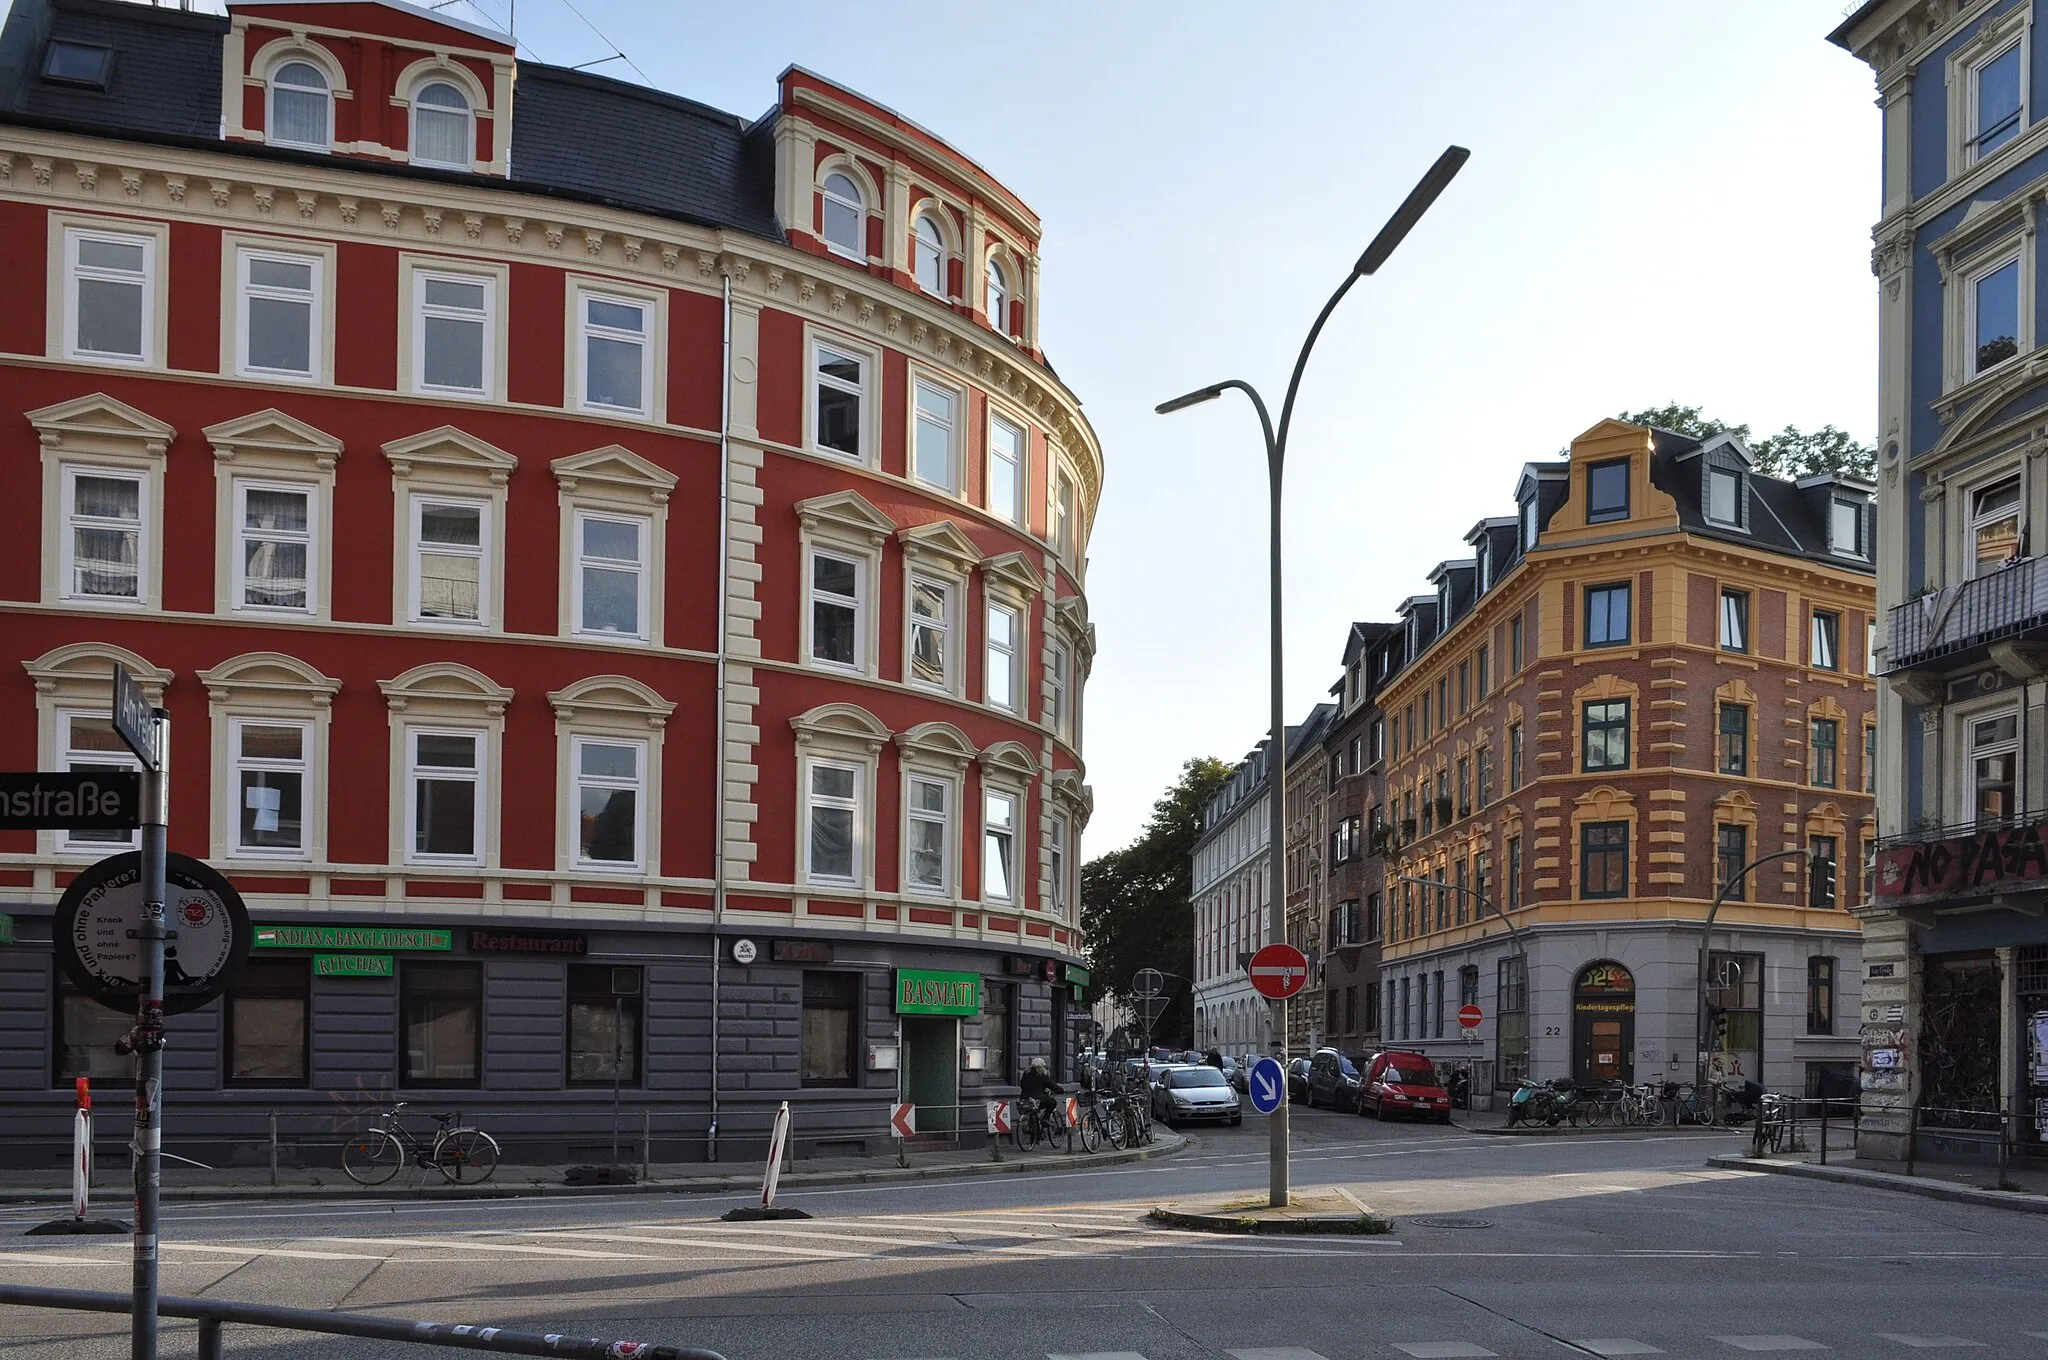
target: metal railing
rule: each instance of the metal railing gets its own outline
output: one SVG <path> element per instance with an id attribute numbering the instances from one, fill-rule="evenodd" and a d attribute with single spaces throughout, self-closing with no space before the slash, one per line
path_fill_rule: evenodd
<path id="1" fill-rule="evenodd" d="M 1879 838 L 1874 848 L 1881 851 L 1905 846 L 1968 838 L 2025 827 L 2032 824 L 2048 821 L 2048 810 L 2021 805 L 2009 814 L 2001 817 L 1981 817 L 1944 824 L 1923 820 L 1895 834 Z"/>
<path id="2" fill-rule="evenodd" d="M 1884 673 L 1889 675 L 1976 646 L 1987 644 L 2038 627 L 2048 626 L 2048 556 L 2036 556 L 1895 606 L 1889 611 L 1888 644 Z"/>
<path id="3" fill-rule="evenodd" d="M 223 1360 L 225 1325 L 234 1324 L 503 1354 L 598 1360 L 724 1360 L 719 1353 L 703 1349 L 522 1331 L 489 1325 L 426 1322 L 200 1298 L 164 1296 L 157 1299 L 158 1316 L 198 1321 L 197 1360 Z M 0 1284 L 0 1305 L 129 1315 L 133 1306 L 129 1294 Z"/>

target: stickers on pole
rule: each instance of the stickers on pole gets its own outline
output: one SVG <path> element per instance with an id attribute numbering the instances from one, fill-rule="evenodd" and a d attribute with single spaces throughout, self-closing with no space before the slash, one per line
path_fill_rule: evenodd
<path id="1" fill-rule="evenodd" d="M 103 859 L 82 872 L 66 890 L 56 910 L 52 933 L 59 964 L 79 990 L 106 1007 L 132 1015 L 137 1009 L 143 971 L 141 854 L 133 851 Z M 171 852 L 166 865 L 164 1012 L 169 1015 L 197 1009 L 224 992 L 238 973 L 248 951 L 251 931 L 245 903 L 230 882 L 205 862 Z"/>

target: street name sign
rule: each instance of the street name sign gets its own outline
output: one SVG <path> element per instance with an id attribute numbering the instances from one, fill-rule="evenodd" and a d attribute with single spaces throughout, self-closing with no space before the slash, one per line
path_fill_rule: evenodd
<path id="1" fill-rule="evenodd" d="M 1464 1029 L 1469 1030 L 1476 1029 L 1483 1022 L 1483 1011 L 1477 1004 L 1464 1004 L 1457 1013 L 1458 1024 Z"/>
<path id="2" fill-rule="evenodd" d="M 1252 1106 L 1259 1114 L 1272 1114 L 1286 1098 L 1285 1070 L 1277 1059 L 1268 1056 L 1259 1058 L 1252 1068 L 1248 1082 L 1248 1092 Z"/>
<path id="3" fill-rule="evenodd" d="M 52 935 L 59 964 L 81 991 L 108 1008 L 134 1015 L 146 962 L 140 929 L 143 903 L 141 854 L 133 852 L 107 857 L 83 871 L 67 888 L 56 909 Z M 171 852 L 166 862 L 164 1013 L 173 1014 L 197 1009 L 224 992 L 239 970 L 249 948 L 250 932 L 246 905 L 231 883 L 205 862 Z"/>
<path id="4" fill-rule="evenodd" d="M 100 770 L 85 771 L 0 772 L 0 831 L 59 829 L 129 831 L 140 826 L 141 778 L 134 770 Z"/>
<path id="5" fill-rule="evenodd" d="M 155 771 L 157 767 L 157 756 L 154 738 L 155 711 L 130 673 L 118 662 L 113 667 L 112 724 L 116 732 L 129 747 L 146 770 Z"/>
<path id="6" fill-rule="evenodd" d="M 1274 943 L 1263 947 L 1252 956 L 1248 970 L 1253 987 L 1260 995 L 1273 1000 L 1281 1000 L 1293 996 L 1305 986 L 1308 974 L 1308 965 L 1305 955 L 1293 945 Z"/>

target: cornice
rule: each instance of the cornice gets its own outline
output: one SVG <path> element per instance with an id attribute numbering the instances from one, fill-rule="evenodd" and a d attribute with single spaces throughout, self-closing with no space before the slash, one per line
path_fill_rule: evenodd
<path id="1" fill-rule="evenodd" d="M 724 228 L 699 227 L 648 214 L 539 195 L 502 182 L 444 183 L 382 175 L 341 161 L 313 166 L 236 155 L 93 139 L 80 134 L 0 124 L 0 196 L 46 201 L 77 209 L 216 223 L 429 250 L 439 248 L 607 274 L 716 294 L 729 279 L 736 301 L 804 315 L 902 351 L 1018 405 L 1073 457 L 1092 523 L 1102 489 L 1103 465 L 1099 443 L 1074 394 L 1052 373 L 949 309 L 836 260 Z"/>
<path id="2" fill-rule="evenodd" d="M 977 195 L 999 206 L 1036 235 L 1040 229 L 1040 218 L 1013 193 L 959 153 L 913 137 L 894 126 L 801 85 L 791 92 L 791 104 L 831 121 L 840 122 L 883 145 L 950 176 Z"/>

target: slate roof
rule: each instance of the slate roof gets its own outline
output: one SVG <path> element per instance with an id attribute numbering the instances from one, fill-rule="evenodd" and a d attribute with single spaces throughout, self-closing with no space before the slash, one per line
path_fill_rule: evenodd
<path id="1" fill-rule="evenodd" d="M 509 180 L 356 158 L 332 157 L 221 139 L 220 83 L 226 18 L 108 0 L 16 0 L 0 40 L 0 120 L 142 141 L 202 144 L 209 150 L 404 177 L 494 186 L 594 202 L 706 226 L 723 227 L 778 241 L 785 239 L 773 210 L 773 114 L 755 123 L 682 97 L 601 76 L 525 61 L 517 63 Z M 110 46 L 115 54 L 107 90 L 53 84 L 40 78 L 44 49 L 51 38 Z"/>
<path id="2" fill-rule="evenodd" d="M 1691 455 L 1701 449 L 1702 441 L 1652 426 L 1653 450 L 1650 469 L 1652 485 L 1674 498 L 1683 529 L 1697 536 L 1756 546 L 1782 554 L 1825 563 L 1851 570 L 1874 571 L 1871 561 L 1843 556 L 1830 551 L 1828 514 L 1830 495 L 1811 495 L 1796 483 L 1753 471 L 1746 473 L 1750 498 L 1749 522 L 1743 529 L 1714 524 L 1707 519 L 1701 500 L 1703 480 Z M 1868 498 L 1869 487 L 1852 479 L 1842 479 L 1842 485 Z"/>

